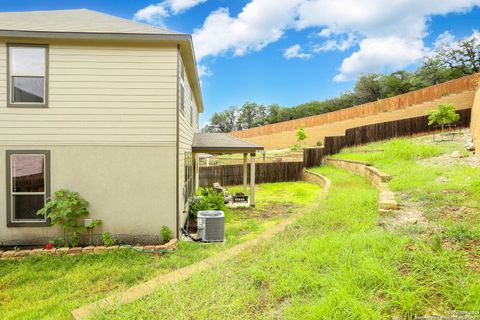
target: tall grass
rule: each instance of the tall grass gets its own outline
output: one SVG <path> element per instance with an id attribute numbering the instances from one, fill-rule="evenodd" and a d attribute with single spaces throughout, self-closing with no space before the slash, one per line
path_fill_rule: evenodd
<path id="1" fill-rule="evenodd" d="M 480 287 L 479 277 L 465 268 L 465 260 L 462 254 L 449 251 L 436 252 L 430 245 L 405 235 L 386 232 L 377 226 L 377 192 L 365 179 L 328 167 L 316 170 L 332 178 L 333 186 L 327 198 L 314 210 L 305 215 L 294 225 L 271 241 L 264 243 L 213 269 L 195 275 L 189 280 L 173 286 L 165 286 L 152 295 L 140 301 L 115 307 L 97 315 L 97 319 L 149 319 L 168 318 L 191 319 L 270 319 L 274 318 L 297 319 L 366 319 L 401 318 L 412 319 L 416 316 L 438 313 L 447 314 L 449 310 L 472 310 L 479 307 Z"/>

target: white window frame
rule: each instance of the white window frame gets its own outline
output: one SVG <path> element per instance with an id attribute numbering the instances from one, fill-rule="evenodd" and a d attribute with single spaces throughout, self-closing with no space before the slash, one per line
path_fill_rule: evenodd
<path id="1" fill-rule="evenodd" d="M 48 71 L 49 67 L 48 63 L 49 57 L 49 45 L 37 44 L 15 43 L 7 43 L 7 93 L 8 91 L 7 100 L 7 107 L 48 107 Z M 23 74 L 12 74 L 12 49 L 17 48 L 43 48 L 45 51 L 44 74 L 43 76 Z M 43 102 L 39 103 L 35 102 L 13 102 L 14 94 L 14 84 L 13 77 L 44 78 L 44 83 Z"/>
<path id="2" fill-rule="evenodd" d="M 49 151 L 41 150 L 26 150 L 28 151 L 20 150 L 7 151 L 9 175 L 8 179 L 7 200 L 8 211 L 7 220 L 7 226 L 11 227 L 14 226 L 41 226 L 50 225 L 50 222 L 46 215 L 41 219 L 16 219 L 14 208 L 14 196 L 31 195 L 43 195 L 44 199 L 44 207 L 50 194 L 50 155 Z M 44 192 L 17 192 L 13 191 L 14 167 L 14 162 L 13 158 L 16 156 L 32 156 L 36 157 L 40 156 L 43 157 L 44 173 L 43 171 L 44 179 Z"/>

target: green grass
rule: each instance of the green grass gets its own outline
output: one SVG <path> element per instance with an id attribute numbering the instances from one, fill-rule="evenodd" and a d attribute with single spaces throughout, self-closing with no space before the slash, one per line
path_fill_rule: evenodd
<path id="1" fill-rule="evenodd" d="M 29 257 L 19 260 L 0 260 L 0 319 L 68 319 L 70 311 L 85 304 L 95 301 L 112 292 L 123 289 L 150 278 L 188 265 L 224 250 L 249 239 L 288 216 L 299 211 L 302 206 L 312 201 L 320 194 L 321 188 L 303 183 L 279 183 L 273 184 L 257 185 L 256 196 L 258 204 L 256 209 L 226 210 L 226 230 L 227 240 L 225 244 L 206 244 L 182 242 L 177 252 L 160 257 L 128 251 L 118 251 L 95 255 Z M 273 206 L 275 210 L 269 210 Z"/>
<path id="2" fill-rule="evenodd" d="M 318 208 L 302 216 L 298 222 L 273 239 L 241 254 L 235 258 L 206 272 L 198 273 L 188 280 L 173 286 L 165 286 L 152 295 L 130 304 L 117 306 L 97 315 L 97 319 L 156 319 L 160 318 L 199 319 L 270 319 L 275 318 L 298 319 L 378 319 L 395 317 L 412 319 L 416 316 L 437 312 L 447 314 L 449 310 L 477 310 L 480 306 L 480 283 L 478 275 L 465 267 L 465 258 L 461 253 L 447 250 L 435 251 L 431 245 L 404 235 L 386 232 L 377 226 L 377 192 L 365 179 L 328 167 L 315 170 L 326 175 L 332 180 L 333 186 L 325 200 L 320 203 Z"/>
<path id="3" fill-rule="evenodd" d="M 429 315 L 449 315 L 450 311 L 480 311 L 480 279 L 477 259 L 480 255 L 478 224 L 479 192 L 480 184 L 479 169 L 450 161 L 435 163 L 432 159 L 461 149 L 461 141 L 433 144 L 426 137 L 418 139 L 398 139 L 347 150 L 336 157 L 368 161 L 394 177 L 390 183 L 391 188 L 402 195 L 402 200 L 410 201 L 427 214 L 432 227 L 414 226 L 387 231 L 380 226 L 377 206 L 378 192 L 365 179 L 328 166 L 314 169 L 330 178 L 333 184 L 329 194 L 316 208 L 302 216 L 299 221 L 272 240 L 264 243 L 211 270 L 197 274 L 190 279 L 177 285 L 164 287 L 145 299 L 126 305 L 118 305 L 97 315 L 97 319 L 152 319 L 156 318 L 237 319 L 253 318 L 258 319 L 284 318 L 289 319 L 377 319 L 390 318 L 409 319 Z M 468 208 L 469 215 L 459 217 L 455 209 Z M 364 152 L 379 149 L 383 151 Z"/>
<path id="4" fill-rule="evenodd" d="M 431 136 L 413 139 L 395 139 L 356 148 L 349 148 L 334 156 L 336 158 L 366 161 L 394 177 L 389 183 L 393 191 L 399 192 L 408 201 L 418 204 L 429 220 L 436 224 L 443 225 L 449 227 L 459 223 L 467 223 L 479 230 L 478 215 L 480 208 L 480 168 L 464 164 L 460 161 L 455 161 L 448 155 L 453 151 L 459 151 L 466 156 L 472 155 L 463 149 L 463 139 L 459 139 L 435 144 L 431 142 Z M 462 207 L 473 213 L 462 216 L 453 212 Z M 444 155 L 437 163 L 433 163 L 427 159 Z M 381 149 L 383 152 L 358 152 L 368 150 L 375 150 Z"/>

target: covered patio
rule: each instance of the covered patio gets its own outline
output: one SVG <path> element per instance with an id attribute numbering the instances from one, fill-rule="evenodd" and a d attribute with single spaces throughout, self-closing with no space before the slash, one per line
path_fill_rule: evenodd
<path id="1" fill-rule="evenodd" d="M 250 155 L 250 187 L 249 202 L 250 206 L 255 206 L 255 163 L 256 151 L 265 149 L 263 147 L 251 143 L 222 133 L 195 133 L 192 145 L 192 153 L 197 154 L 203 153 L 204 154 L 243 154 L 243 192 L 246 196 L 248 187 L 248 155 Z"/>

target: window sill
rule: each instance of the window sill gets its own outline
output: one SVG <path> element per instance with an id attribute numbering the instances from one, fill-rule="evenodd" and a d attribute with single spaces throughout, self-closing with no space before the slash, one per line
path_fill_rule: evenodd
<path id="1" fill-rule="evenodd" d="M 7 223 L 7 227 L 9 228 L 24 227 L 47 227 L 51 226 L 51 222 L 47 220 L 48 221 L 42 222 L 12 222 L 8 221 Z"/>
<path id="2" fill-rule="evenodd" d="M 48 108 L 48 104 L 21 104 L 11 103 L 7 103 L 7 107 L 10 108 Z"/>

